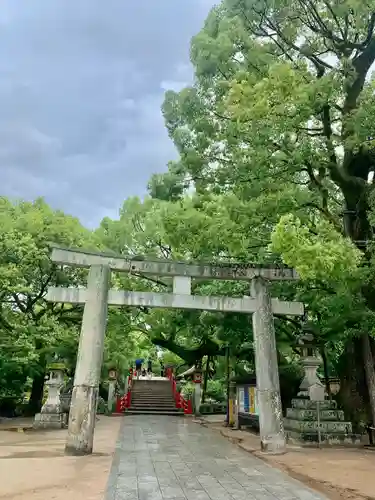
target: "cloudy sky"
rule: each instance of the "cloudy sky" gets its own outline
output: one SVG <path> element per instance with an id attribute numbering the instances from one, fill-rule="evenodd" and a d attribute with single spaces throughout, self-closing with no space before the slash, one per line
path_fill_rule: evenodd
<path id="1" fill-rule="evenodd" d="M 55 207 L 77 216 L 87 225 L 95 226 L 104 215 L 115 217 L 124 198 L 133 195 L 143 196 L 150 173 L 163 171 L 168 161 L 176 156 L 173 145 L 168 138 L 160 111 L 164 91 L 169 88 L 177 89 L 191 82 L 192 69 L 189 63 L 189 45 L 191 37 L 199 31 L 214 0 L 1 0 L 0 12 L 0 195 L 32 200 L 41 195 Z"/>

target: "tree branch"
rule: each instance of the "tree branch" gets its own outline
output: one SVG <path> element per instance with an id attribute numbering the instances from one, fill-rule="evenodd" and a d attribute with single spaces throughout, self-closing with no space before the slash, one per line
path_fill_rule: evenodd
<path id="1" fill-rule="evenodd" d="M 340 223 L 338 219 L 337 219 L 330 213 L 328 209 L 321 207 L 313 202 L 309 202 L 302 204 L 301 207 L 309 207 L 313 208 L 317 210 L 326 217 L 328 221 L 332 223 L 332 224 L 339 233 L 343 234 L 343 230 Z"/>
<path id="2" fill-rule="evenodd" d="M 12 296 L 18 308 L 22 313 L 26 313 L 27 312 L 27 308 L 26 307 L 19 298 L 17 294 L 15 293 L 13 293 Z"/>
<path id="3" fill-rule="evenodd" d="M 44 283 L 42 285 L 38 294 L 32 299 L 30 301 L 28 305 L 28 309 L 33 307 L 45 294 L 48 286 L 51 281 L 55 271 L 51 271 Z"/>

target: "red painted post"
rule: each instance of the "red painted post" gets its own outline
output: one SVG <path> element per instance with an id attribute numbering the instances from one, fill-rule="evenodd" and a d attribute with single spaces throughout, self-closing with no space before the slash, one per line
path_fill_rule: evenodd
<path id="1" fill-rule="evenodd" d="M 116 402 L 116 413 L 121 413 L 122 411 L 121 407 L 122 409 L 121 401 L 122 397 L 118 396 Z"/>
<path id="2" fill-rule="evenodd" d="M 125 410 L 126 399 L 125 401 L 126 396 L 122 396 L 124 397 L 121 397 L 120 402 L 120 411 L 122 412 L 126 411 Z"/>
<path id="3" fill-rule="evenodd" d="M 181 406 L 182 398 L 179 392 L 176 391 L 176 399 L 175 397 L 176 407 L 178 409 L 179 409 L 183 406 Z"/>

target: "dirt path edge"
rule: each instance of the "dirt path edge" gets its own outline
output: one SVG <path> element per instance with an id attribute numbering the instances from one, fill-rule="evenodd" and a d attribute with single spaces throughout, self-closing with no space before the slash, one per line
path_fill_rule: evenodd
<path id="1" fill-rule="evenodd" d="M 302 474 L 285 464 L 279 462 L 269 455 L 264 454 L 259 450 L 245 443 L 243 438 L 228 435 L 228 430 L 226 429 L 219 428 L 204 421 L 199 421 L 199 424 L 220 433 L 224 437 L 237 446 L 247 452 L 252 454 L 263 461 L 287 474 L 294 479 L 299 481 L 312 489 L 325 495 L 331 500 L 375 500 L 375 496 L 370 496 L 364 495 L 358 490 L 351 490 L 346 488 L 342 488 L 336 484 L 325 481 L 320 481 L 313 478 L 306 474 Z"/>

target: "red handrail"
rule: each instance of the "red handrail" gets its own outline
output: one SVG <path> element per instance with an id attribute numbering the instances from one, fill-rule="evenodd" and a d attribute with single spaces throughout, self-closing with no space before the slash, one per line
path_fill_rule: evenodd
<path id="1" fill-rule="evenodd" d="M 130 407 L 131 403 L 132 390 L 133 380 L 133 374 L 131 371 L 128 377 L 128 389 L 127 393 L 117 399 L 116 410 L 117 413 L 121 413 L 125 411 L 126 409 Z"/>
<path id="2" fill-rule="evenodd" d="M 192 402 L 189 398 L 189 400 L 185 400 L 185 399 L 177 389 L 177 385 L 175 377 L 171 368 L 166 369 L 166 375 L 169 380 L 171 381 L 173 397 L 174 397 L 177 409 L 183 409 L 185 415 L 186 414 L 191 414 L 193 413 Z"/>

